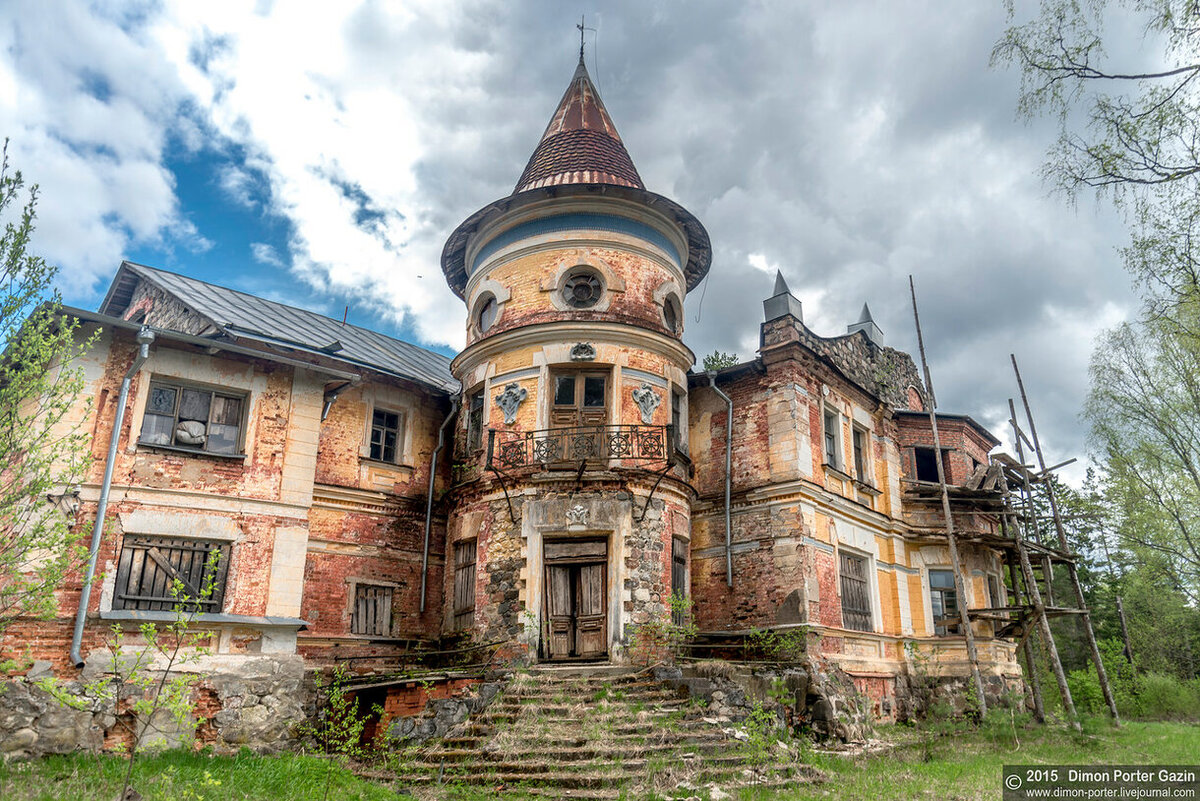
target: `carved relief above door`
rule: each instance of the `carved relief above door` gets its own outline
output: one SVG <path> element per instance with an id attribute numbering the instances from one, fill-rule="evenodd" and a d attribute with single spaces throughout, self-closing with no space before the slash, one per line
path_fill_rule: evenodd
<path id="1" fill-rule="evenodd" d="M 547 657 L 552 660 L 599 659 L 607 656 L 608 629 L 607 606 L 607 539 L 547 541 L 544 546 L 546 580 Z"/>

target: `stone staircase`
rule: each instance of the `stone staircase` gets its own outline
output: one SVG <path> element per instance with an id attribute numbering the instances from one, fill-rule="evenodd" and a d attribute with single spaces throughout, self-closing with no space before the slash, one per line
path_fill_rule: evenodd
<path id="1" fill-rule="evenodd" d="M 810 780 L 815 773 L 799 762 L 794 751 L 778 745 L 752 754 L 737 723 L 714 715 L 688 698 L 687 688 L 653 680 L 650 673 L 606 666 L 543 668 L 514 675 L 492 703 L 445 738 L 430 744 L 397 770 L 396 787 L 420 799 L 496 797 L 626 799 L 725 798 L 736 794 L 735 788 L 752 785 L 783 788 Z"/>

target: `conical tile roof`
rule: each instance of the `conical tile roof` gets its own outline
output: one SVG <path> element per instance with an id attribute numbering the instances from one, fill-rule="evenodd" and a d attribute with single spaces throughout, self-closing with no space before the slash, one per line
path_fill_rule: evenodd
<path id="1" fill-rule="evenodd" d="M 541 187 L 568 184 L 610 184 L 645 189 L 644 185 L 589 75 L 581 57 L 573 77 L 539 143 L 517 183 L 514 194 Z"/>

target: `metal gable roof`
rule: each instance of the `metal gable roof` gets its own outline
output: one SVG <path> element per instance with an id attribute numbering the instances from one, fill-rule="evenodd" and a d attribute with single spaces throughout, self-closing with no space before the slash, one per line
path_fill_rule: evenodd
<path id="1" fill-rule="evenodd" d="M 365 328 L 342 322 L 316 313 L 162 270 L 125 261 L 100 309 L 103 313 L 120 316 L 133 290 L 124 277 L 132 273 L 153 283 L 214 324 L 231 337 L 307 351 L 423 383 L 446 392 L 458 392 L 459 385 L 450 372 L 450 358 Z"/>

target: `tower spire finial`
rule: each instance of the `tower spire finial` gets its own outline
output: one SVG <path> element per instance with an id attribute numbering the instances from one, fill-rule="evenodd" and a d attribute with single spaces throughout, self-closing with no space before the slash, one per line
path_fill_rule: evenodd
<path id="1" fill-rule="evenodd" d="M 581 23 L 577 27 L 580 33 L 580 63 L 584 61 L 585 28 L 585 17 L 581 14 Z"/>

